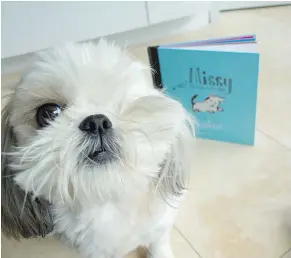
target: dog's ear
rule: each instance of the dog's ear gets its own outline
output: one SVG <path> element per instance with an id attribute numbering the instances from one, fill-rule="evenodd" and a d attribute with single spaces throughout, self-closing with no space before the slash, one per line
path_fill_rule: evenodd
<path id="1" fill-rule="evenodd" d="M 167 199 L 171 201 L 171 205 L 173 200 L 177 197 L 181 196 L 187 189 L 189 181 L 189 176 L 191 171 L 192 163 L 194 156 L 193 150 L 194 138 L 190 131 L 185 127 L 185 131 L 181 133 L 172 147 L 170 151 L 166 157 L 164 162 L 161 167 L 161 171 L 159 175 L 157 186 L 163 198 L 167 201 Z M 195 134 L 194 129 L 193 130 L 193 134 Z"/>
<path id="2" fill-rule="evenodd" d="M 1 193 L 1 215 L 2 231 L 8 238 L 12 237 L 19 240 L 22 237 L 27 238 L 40 236 L 44 236 L 51 232 L 53 228 L 53 223 L 50 205 L 46 200 L 40 199 L 33 199 L 30 193 L 27 194 L 13 181 L 14 173 L 9 167 L 10 160 L 9 156 L 9 152 L 11 152 L 13 147 L 17 145 L 15 136 L 13 132 L 13 129 L 10 124 L 10 102 L 2 109 L 1 126 L 1 182 L 2 186 Z"/>

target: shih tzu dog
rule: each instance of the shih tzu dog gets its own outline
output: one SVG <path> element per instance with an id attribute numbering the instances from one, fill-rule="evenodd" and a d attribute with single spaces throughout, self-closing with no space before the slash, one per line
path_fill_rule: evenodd
<path id="1" fill-rule="evenodd" d="M 147 80 L 148 67 L 134 60 L 124 50 L 100 40 L 99 44 L 69 44 L 62 48 L 46 50 L 38 54 L 36 60 L 16 87 L 2 113 L 2 230 L 7 236 L 19 239 L 53 234 L 78 250 L 86 258 L 120 258 L 139 246 L 146 246 L 149 258 L 169 258 L 174 257 L 169 242 L 170 233 L 179 203 L 184 194 L 192 158 L 193 121 L 180 103 L 168 97 L 161 91 L 156 89 Z"/>

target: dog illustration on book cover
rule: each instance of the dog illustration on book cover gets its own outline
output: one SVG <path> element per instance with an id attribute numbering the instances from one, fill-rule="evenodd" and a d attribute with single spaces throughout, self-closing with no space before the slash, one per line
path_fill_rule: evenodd
<path id="1" fill-rule="evenodd" d="M 193 112 L 207 112 L 212 113 L 221 112 L 225 111 L 219 106 L 224 100 L 224 98 L 215 95 L 211 95 L 207 97 L 204 101 L 200 102 L 195 102 L 196 98 L 197 100 L 198 95 L 197 94 L 193 96 L 191 100 Z"/>

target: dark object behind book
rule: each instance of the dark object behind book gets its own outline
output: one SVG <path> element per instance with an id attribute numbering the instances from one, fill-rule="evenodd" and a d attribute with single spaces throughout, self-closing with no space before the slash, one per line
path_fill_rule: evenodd
<path id="1" fill-rule="evenodd" d="M 157 88 L 162 89 L 162 83 L 160 70 L 160 66 L 158 54 L 158 47 L 160 46 L 152 46 L 147 48 L 150 64 L 153 70 L 152 71 L 152 76 L 154 87 Z"/>

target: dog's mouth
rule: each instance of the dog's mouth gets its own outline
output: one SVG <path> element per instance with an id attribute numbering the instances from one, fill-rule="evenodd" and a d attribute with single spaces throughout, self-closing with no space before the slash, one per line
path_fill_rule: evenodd
<path id="1" fill-rule="evenodd" d="M 103 135 L 99 137 L 90 137 L 88 143 L 88 144 L 82 152 L 82 160 L 86 163 L 90 165 L 102 165 L 113 162 L 120 157 L 121 153 L 120 149 L 121 150 L 119 142 L 116 135 L 112 133 L 110 134 Z"/>
<path id="2" fill-rule="evenodd" d="M 88 158 L 94 161 L 104 160 L 103 159 L 108 155 L 108 152 L 103 148 L 101 148 L 97 150 L 92 152 L 88 155 Z"/>
<path id="3" fill-rule="evenodd" d="M 103 146 L 98 149 L 91 152 L 86 156 L 85 160 L 88 162 L 88 161 L 92 163 L 98 164 L 98 165 L 107 163 L 111 161 L 113 161 L 114 157 L 113 153 L 107 150 L 106 150 Z"/>

